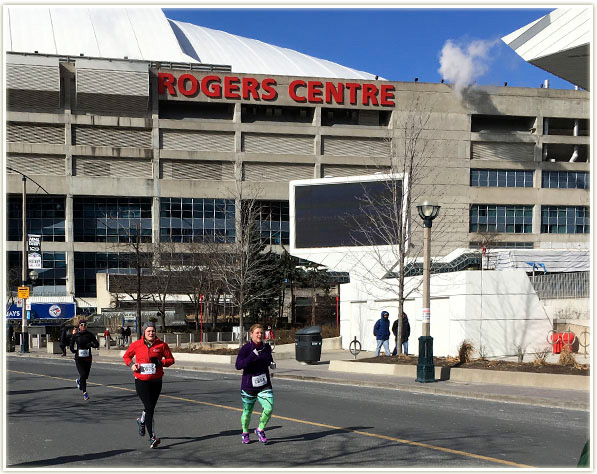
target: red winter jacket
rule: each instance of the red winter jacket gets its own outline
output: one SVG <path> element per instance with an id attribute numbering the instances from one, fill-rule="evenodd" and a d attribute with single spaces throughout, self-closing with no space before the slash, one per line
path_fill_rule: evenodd
<path id="1" fill-rule="evenodd" d="M 156 360 L 161 363 L 156 364 L 156 374 L 145 374 L 138 371 L 134 372 L 134 377 L 140 380 L 154 380 L 162 378 L 164 374 L 162 365 L 165 367 L 171 366 L 175 361 L 168 345 L 156 337 L 152 345 L 148 347 L 142 338 L 132 343 L 126 351 L 123 357 L 125 363 L 128 367 L 132 362 L 134 356 L 136 364 L 156 363 Z"/>

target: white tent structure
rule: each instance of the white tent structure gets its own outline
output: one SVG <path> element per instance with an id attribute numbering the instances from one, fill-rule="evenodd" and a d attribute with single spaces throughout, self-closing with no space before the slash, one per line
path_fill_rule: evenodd
<path id="1" fill-rule="evenodd" d="M 537 20 L 503 37 L 502 40 L 526 61 L 548 72 L 564 79 L 586 90 L 590 90 L 590 46 L 593 22 L 592 7 L 583 6 L 572 8 L 560 8 Z"/>
<path id="2" fill-rule="evenodd" d="M 361 79 L 375 79 L 374 75 L 263 42 L 187 23 L 167 19 L 162 10 L 157 7 L 136 8 L 67 6 L 61 7 L 36 6 L 11 6 L 6 9 L 4 28 L 4 44 L 7 51 L 23 53 L 32 53 L 108 59 L 123 59 L 183 63 L 199 63 L 230 66 L 233 72 L 243 73 Z"/>

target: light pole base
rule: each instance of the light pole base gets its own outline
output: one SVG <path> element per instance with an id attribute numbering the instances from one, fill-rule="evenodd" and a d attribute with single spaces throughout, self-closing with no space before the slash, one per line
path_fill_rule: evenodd
<path id="1" fill-rule="evenodd" d="M 417 368 L 417 376 L 416 381 L 422 383 L 435 382 L 435 369 L 433 359 L 433 338 L 430 336 L 421 336 L 419 339 L 419 352 Z"/>
<path id="2" fill-rule="evenodd" d="M 26 333 L 21 333 L 21 339 L 20 352 L 23 353 L 28 353 L 29 351 L 29 347 L 28 334 Z"/>

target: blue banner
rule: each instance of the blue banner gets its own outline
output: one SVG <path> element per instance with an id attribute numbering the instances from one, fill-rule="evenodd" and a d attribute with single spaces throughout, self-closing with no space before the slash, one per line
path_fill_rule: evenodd
<path id="1" fill-rule="evenodd" d="M 51 320 L 57 320 L 70 319 L 75 316 L 76 308 L 75 303 L 58 303 L 54 304 L 50 303 L 32 303 L 30 312 L 28 319 L 33 320 L 37 319 L 44 320 L 45 323 L 52 324 Z M 15 304 L 11 304 L 7 310 L 7 319 L 12 320 L 21 320 L 22 316 L 22 309 Z"/>

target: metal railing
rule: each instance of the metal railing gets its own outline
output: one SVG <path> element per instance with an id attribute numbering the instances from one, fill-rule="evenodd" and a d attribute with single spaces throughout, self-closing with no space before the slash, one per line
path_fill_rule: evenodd
<path id="1" fill-rule="evenodd" d="M 575 272 L 571 273 L 561 273 L 541 275 L 536 274 L 535 276 L 529 275 L 529 278 L 537 294 L 540 299 L 573 298 L 588 298 L 590 293 L 589 288 L 590 283 L 589 276 L 589 272 Z"/>

